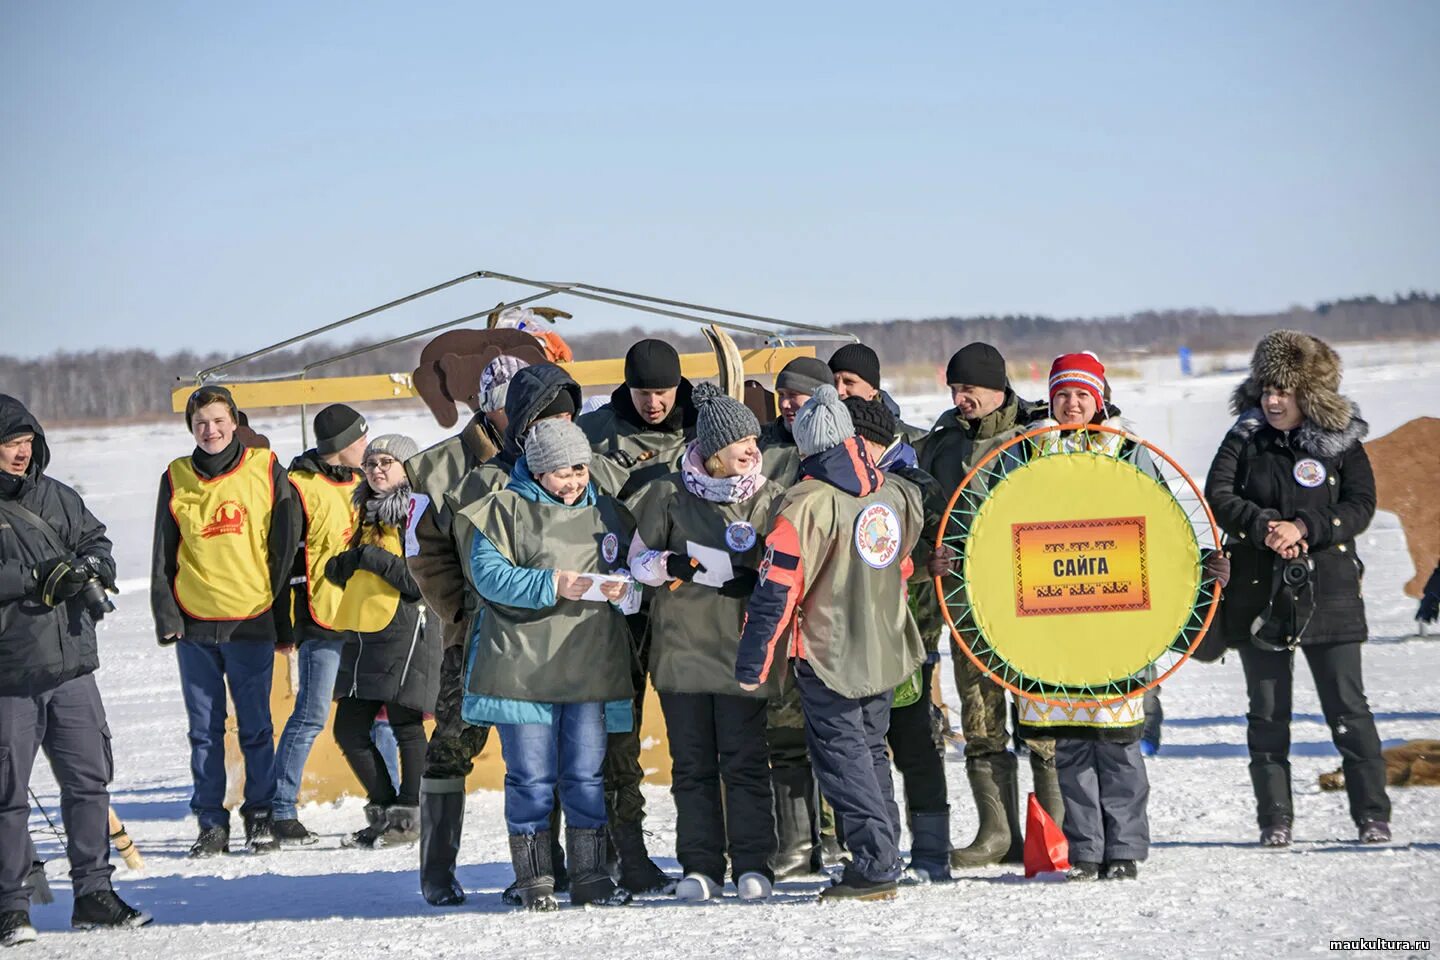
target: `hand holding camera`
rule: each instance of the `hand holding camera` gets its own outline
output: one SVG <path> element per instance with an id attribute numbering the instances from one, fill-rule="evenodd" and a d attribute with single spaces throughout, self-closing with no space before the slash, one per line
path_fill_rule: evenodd
<path id="1" fill-rule="evenodd" d="M 47 558 L 36 565 L 32 573 L 35 581 L 34 596 L 48 607 L 54 607 L 79 596 L 95 621 L 116 609 L 107 596 L 107 592 L 117 592 L 114 577 L 109 565 L 94 557 L 85 556 L 77 559 L 58 557 Z"/>

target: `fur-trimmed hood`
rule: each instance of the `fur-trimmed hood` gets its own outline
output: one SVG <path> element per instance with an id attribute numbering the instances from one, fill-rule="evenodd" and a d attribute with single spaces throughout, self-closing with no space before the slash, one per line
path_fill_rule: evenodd
<path id="1" fill-rule="evenodd" d="M 1331 430 L 1321 427 L 1316 420 L 1308 418 L 1295 430 L 1291 432 L 1291 441 L 1302 450 L 1315 455 L 1331 459 L 1338 458 L 1354 445 L 1363 441 L 1369 430 L 1368 422 L 1361 418 L 1358 406 L 1347 400 L 1348 410 L 1344 427 L 1338 430 Z M 1247 440 L 1269 425 L 1262 410 L 1257 406 L 1242 413 L 1230 431 Z"/>
<path id="2" fill-rule="evenodd" d="M 1249 375 L 1233 392 L 1230 405 L 1232 414 L 1241 415 L 1260 406 L 1262 390 L 1269 385 L 1293 392 L 1307 424 L 1323 432 L 1342 433 L 1349 429 L 1352 420 L 1357 418 L 1353 402 L 1340 394 L 1341 361 L 1334 349 L 1317 337 L 1296 330 L 1275 330 L 1261 339 L 1252 356 Z"/>

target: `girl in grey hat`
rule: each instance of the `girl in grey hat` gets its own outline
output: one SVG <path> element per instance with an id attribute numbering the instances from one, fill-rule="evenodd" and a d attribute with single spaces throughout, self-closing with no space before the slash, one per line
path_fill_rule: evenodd
<path id="1" fill-rule="evenodd" d="M 727 858 L 739 897 L 745 901 L 769 897 L 774 879 L 770 862 L 777 848 L 766 736 L 768 686 L 748 692 L 736 688 L 734 666 L 747 600 L 755 587 L 771 506 L 785 491 L 763 476 L 756 416 L 746 407 L 707 382 L 696 386 L 697 439 L 688 445 L 679 470 L 646 485 L 630 503 L 638 527 L 629 548 L 631 569 L 639 581 L 656 588 L 651 605 L 651 674 L 666 720 L 677 816 L 677 857 L 686 876 L 675 889 L 679 899 L 697 901 L 718 897 L 724 888 Z"/>

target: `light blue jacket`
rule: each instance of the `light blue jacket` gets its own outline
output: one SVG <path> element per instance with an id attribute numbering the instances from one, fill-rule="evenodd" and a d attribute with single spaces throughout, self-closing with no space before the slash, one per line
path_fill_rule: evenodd
<path id="1" fill-rule="evenodd" d="M 541 609 L 554 606 L 557 601 L 554 570 L 515 566 L 479 530 L 472 540 L 470 562 L 473 581 L 482 599 L 516 608 Z M 475 636 L 486 610 L 483 603 L 476 616 L 467 653 L 462 718 L 472 725 L 526 724 L 553 724 L 553 704 L 469 693 Z M 530 501 L 566 506 L 547 492 L 532 476 L 523 455 L 512 468 L 507 489 Z M 605 702 L 604 709 L 607 733 L 627 732 L 634 726 L 633 705 L 629 699 Z M 571 508 L 593 507 L 596 502 L 596 488 L 592 481 L 584 494 Z"/>

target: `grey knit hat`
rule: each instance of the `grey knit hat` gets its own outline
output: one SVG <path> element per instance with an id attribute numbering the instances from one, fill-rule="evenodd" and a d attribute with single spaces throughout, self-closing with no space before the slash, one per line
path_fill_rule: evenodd
<path id="1" fill-rule="evenodd" d="M 481 413 L 491 413 L 504 410 L 509 382 L 519 370 L 529 365 L 526 361 L 512 355 L 502 354 L 491 361 L 481 373 L 478 394 Z"/>
<path id="2" fill-rule="evenodd" d="M 777 376 L 775 383 L 777 390 L 783 389 L 806 395 L 811 397 L 821 385 L 833 384 L 833 374 L 828 364 L 814 357 L 799 357 L 787 363 Z"/>
<path id="3" fill-rule="evenodd" d="M 589 442 L 580 427 L 568 420 L 554 418 L 537 421 L 525 436 L 524 455 L 531 475 L 537 477 L 542 474 L 580 464 L 590 464 L 592 456 Z"/>
<path id="4" fill-rule="evenodd" d="M 417 454 L 419 450 L 417 442 L 406 435 L 392 433 L 373 437 L 368 441 L 364 455 L 366 460 L 376 454 L 385 454 L 403 463 Z"/>
<path id="5" fill-rule="evenodd" d="M 837 446 L 856 434 L 851 416 L 832 385 L 822 385 L 801 408 L 796 415 L 792 428 L 792 432 L 801 456 L 807 457 Z"/>
<path id="6" fill-rule="evenodd" d="M 758 437 L 760 432 L 758 420 L 753 412 L 743 404 L 723 393 L 718 386 L 704 381 L 693 388 L 693 401 L 697 411 L 696 436 L 702 457 L 707 459 L 726 446 L 748 437 Z"/>

